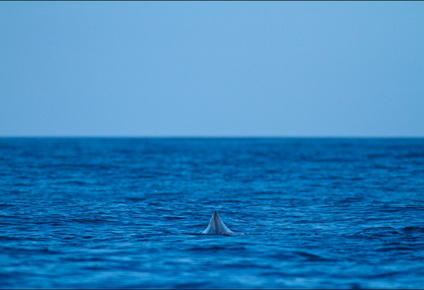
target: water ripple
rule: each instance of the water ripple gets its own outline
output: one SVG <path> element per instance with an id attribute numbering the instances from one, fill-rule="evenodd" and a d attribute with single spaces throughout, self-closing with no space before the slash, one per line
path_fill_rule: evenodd
<path id="1" fill-rule="evenodd" d="M 0 288 L 328 288 L 421 288 L 424 283 L 424 223 L 421 217 L 424 206 L 422 194 L 424 175 L 424 139 L 233 138 L 0 138 L 0 243 Z M 200 234 L 206 227 L 214 210 L 218 210 L 226 225 L 237 234 L 229 236 L 206 236 Z"/>

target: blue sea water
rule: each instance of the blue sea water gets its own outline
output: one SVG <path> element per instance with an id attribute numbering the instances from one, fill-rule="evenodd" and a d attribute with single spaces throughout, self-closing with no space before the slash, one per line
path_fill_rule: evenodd
<path id="1" fill-rule="evenodd" d="M 424 139 L 420 138 L 200 138 L 0 138 L 0 288 L 424 288 Z M 225 224 L 237 234 L 228 236 L 200 235 L 207 225 L 214 210 L 218 211 Z"/>

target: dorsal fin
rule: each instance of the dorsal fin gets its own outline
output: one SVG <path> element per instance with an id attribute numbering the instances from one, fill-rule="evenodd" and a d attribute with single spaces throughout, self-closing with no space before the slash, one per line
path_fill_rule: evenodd
<path id="1" fill-rule="evenodd" d="M 208 227 L 201 233 L 204 234 L 232 234 L 233 232 L 229 229 L 226 226 L 221 219 L 217 211 L 214 211 L 214 212 L 211 218 Z"/>

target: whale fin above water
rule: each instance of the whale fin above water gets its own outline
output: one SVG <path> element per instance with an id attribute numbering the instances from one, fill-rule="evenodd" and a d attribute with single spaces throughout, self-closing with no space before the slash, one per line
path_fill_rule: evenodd
<path id="1" fill-rule="evenodd" d="M 215 210 L 211 218 L 208 227 L 201 233 L 204 234 L 210 234 L 208 235 L 215 234 L 222 234 L 224 235 L 229 234 L 233 234 L 233 232 L 229 229 L 227 227 L 223 222 L 220 217 L 216 211 Z"/>

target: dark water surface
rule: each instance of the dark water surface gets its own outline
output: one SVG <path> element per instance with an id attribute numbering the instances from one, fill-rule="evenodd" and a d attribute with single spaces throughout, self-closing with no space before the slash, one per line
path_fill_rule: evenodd
<path id="1" fill-rule="evenodd" d="M 255 139 L 215 138 L 0 138 L 0 287 L 5 288 L 307 288 L 424 288 L 424 139 L 401 139 L 261 138 Z M 209 236 L 199 235 L 206 227 L 214 210 L 218 211 L 223 220 L 232 231 L 246 234 L 230 236 Z"/>

